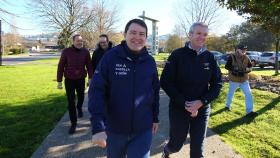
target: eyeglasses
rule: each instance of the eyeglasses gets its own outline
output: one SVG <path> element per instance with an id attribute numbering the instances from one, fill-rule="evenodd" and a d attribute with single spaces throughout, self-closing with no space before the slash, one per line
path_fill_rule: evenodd
<path id="1" fill-rule="evenodd" d="M 101 44 L 106 44 L 108 42 L 98 42 Z"/>

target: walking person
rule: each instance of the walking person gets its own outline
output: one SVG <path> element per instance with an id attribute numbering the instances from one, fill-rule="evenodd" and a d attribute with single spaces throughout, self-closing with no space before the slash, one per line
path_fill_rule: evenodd
<path id="1" fill-rule="evenodd" d="M 229 72 L 229 88 L 227 96 L 226 104 L 225 108 L 229 111 L 231 111 L 231 105 L 233 96 L 237 88 L 241 89 L 245 96 L 246 112 L 246 116 L 253 117 L 257 116 L 258 114 L 259 113 L 253 111 L 253 99 L 250 86 L 249 83 L 249 77 L 248 73 L 251 72 L 252 68 L 252 64 L 249 58 L 246 54 L 247 47 L 242 44 L 238 44 L 240 45 L 237 45 L 235 53 L 231 54 L 228 59 L 226 64 L 225 67 Z"/>
<path id="2" fill-rule="evenodd" d="M 206 136 L 207 126 L 210 113 L 210 104 L 219 94 L 222 86 L 221 73 L 213 54 L 212 54 L 206 49 L 205 44 L 206 38 L 208 34 L 208 25 L 198 22 L 191 25 L 189 32 L 189 37 L 190 41 L 186 43 L 185 47 L 173 51 L 167 61 L 161 76 L 160 83 L 162 88 L 170 98 L 169 109 L 169 122 L 170 120 L 169 140 L 165 147 L 161 158 L 168 158 L 171 154 L 179 151 L 182 147 L 189 132 L 190 135 L 190 158 L 200 158 L 204 157 L 203 152 L 204 139 Z"/>
<path id="3" fill-rule="evenodd" d="M 159 89 L 160 87 L 155 60 L 149 55 L 145 45 L 147 38 L 147 27 L 144 21 L 138 19 L 134 19 L 129 21 L 126 25 L 124 33 L 125 39 L 121 44 L 113 48 L 104 55 L 95 71 L 93 78 L 93 84 L 90 85 L 89 92 L 89 105 L 88 109 L 91 115 L 92 131 L 92 139 L 93 143 L 101 147 L 107 147 L 107 158 L 149 158 L 152 139 L 152 134 L 156 132 L 158 128 L 159 98 Z M 106 117 L 106 123 L 103 122 Z"/>
<path id="4" fill-rule="evenodd" d="M 77 111 L 78 113 L 78 117 L 83 117 L 82 104 L 83 106 L 84 99 L 85 83 L 85 79 L 88 73 L 88 82 L 90 82 L 92 75 L 92 68 L 90 55 L 88 50 L 83 47 L 83 38 L 79 35 L 73 35 L 73 45 L 70 47 L 63 50 L 58 64 L 57 75 L 58 89 L 62 89 L 62 81 L 63 75 L 65 78 L 64 83 L 67 97 L 68 105 L 68 109 L 71 123 L 71 127 L 69 129 L 69 134 L 75 133 L 77 122 Z M 75 91 L 77 94 L 77 105 L 75 105 L 75 96 L 76 98 Z"/>
<path id="5" fill-rule="evenodd" d="M 99 37 L 99 41 L 97 47 L 94 51 L 92 55 L 92 62 L 93 74 L 99 62 L 105 53 L 110 50 L 113 46 L 113 43 L 110 41 L 109 40 L 108 36 L 105 34 L 101 34 Z"/>

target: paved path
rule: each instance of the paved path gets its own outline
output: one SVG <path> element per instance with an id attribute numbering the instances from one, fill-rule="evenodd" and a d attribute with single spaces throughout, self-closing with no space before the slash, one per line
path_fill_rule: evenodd
<path id="1" fill-rule="evenodd" d="M 31 55 L 26 54 L 22 55 L 19 55 L 5 56 L 2 57 L 2 64 L 5 65 L 12 65 L 25 64 L 32 61 L 47 59 L 58 58 L 60 57 L 60 53 L 46 53 L 42 54 L 38 53 L 34 53 Z"/>
<path id="2" fill-rule="evenodd" d="M 91 134 L 90 127 L 89 114 L 87 111 L 87 97 L 86 95 L 84 107 L 85 116 L 81 119 L 78 120 L 78 124 L 76 132 L 74 135 L 68 135 L 68 129 L 70 125 L 68 114 L 67 112 L 43 142 L 41 146 L 33 153 L 32 158 L 106 158 L 106 150 L 91 146 Z M 168 119 L 168 103 L 169 99 L 166 94 L 161 91 L 160 105 L 160 128 L 158 132 L 154 137 L 151 152 L 151 158 L 160 158 L 164 142 L 165 142 L 168 137 L 168 130 L 169 126 Z M 205 154 L 206 158 L 242 158 L 239 154 L 235 153 L 231 148 L 220 140 L 219 136 L 214 133 L 208 129 L 205 150 Z M 189 140 L 187 139 L 186 143 L 179 153 L 171 155 L 172 158 L 189 158 Z"/>

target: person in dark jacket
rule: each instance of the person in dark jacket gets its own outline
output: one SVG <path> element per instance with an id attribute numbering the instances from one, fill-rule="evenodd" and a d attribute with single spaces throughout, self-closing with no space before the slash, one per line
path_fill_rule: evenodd
<path id="1" fill-rule="evenodd" d="M 77 116 L 76 107 L 78 112 L 78 117 L 83 117 L 82 107 L 84 99 L 85 79 L 88 72 L 88 82 L 90 82 L 92 75 L 92 68 L 90 55 L 88 50 L 83 47 L 83 38 L 79 35 L 73 35 L 73 45 L 70 47 L 63 50 L 60 58 L 57 71 L 57 75 L 58 89 L 62 89 L 62 79 L 64 74 L 65 79 L 65 83 L 64 81 L 68 102 L 68 106 L 69 114 L 71 122 L 71 126 L 69 130 L 69 134 L 75 133 L 77 122 Z M 78 98 L 77 102 L 77 106 L 75 106 L 75 90 L 77 93 Z"/>
<path id="2" fill-rule="evenodd" d="M 93 79 L 94 84 L 91 84 L 89 88 L 89 100 L 88 109 L 91 115 L 92 133 L 92 140 L 94 144 L 103 147 L 107 146 L 107 158 L 148 158 L 152 139 L 152 134 L 156 132 L 158 128 L 159 98 L 159 88 L 160 88 L 157 70 L 155 60 L 148 53 L 145 44 L 147 37 L 147 27 L 144 21 L 137 19 L 133 19 L 127 23 L 124 34 L 125 40 L 119 45 L 113 48 L 104 55 L 94 74 Z M 103 122 L 106 117 L 106 124 Z"/>
<path id="3" fill-rule="evenodd" d="M 204 139 L 206 135 L 207 125 L 210 112 L 210 104 L 219 94 L 222 86 L 221 73 L 213 54 L 210 53 L 204 46 L 206 38 L 208 34 L 208 25 L 199 22 L 194 24 L 190 27 L 189 36 L 190 41 L 186 43 L 185 47 L 173 51 L 167 61 L 161 76 L 160 83 L 162 88 L 170 98 L 169 109 L 170 130 L 168 143 L 165 145 L 162 157 L 164 158 L 168 158 L 170 154 L 174 153 L 179 151 L 183 145 L 189 131 L 190 135 L 190 158 L 199 158 L 203 157 L 203 149 Z"/>
<path id="4" fill-rule="evenodd" d="M 105 34 L 101 34 L 99 37 L 99 42 L 96 49 L 95 50 L 92 55 L 92 62 L 93 74 L 99 62 L 105 53 L 106 52 L 111 49 L 113 45 L 111 41 L 109 41 L 109 39 L 107 35 Z"/>
<path id="5" fill-rule="evenodd" d="M 249 83 L 249 77 L 248 73 L 251 72 L 252 68 L 252 64 L 249 58 L 246 54 L 246 52 L 247 46 L 243 45 L 244 44 L 240 44 L 238 45 L 237 45 L 235 53 L 234 53 L 230 55 L 226 64 L 225 67 L 229 72 L 229 88 L 227 96 L 226 104 L 225 108 L 229 111 L 231 111 L 231 104 L 234 93 L 239 86 L 241 90 L 242 90 L 245 96 L 246 108 L 246 116 L 253 117 L 257 116 L 258 114 L 259 113 L 253 111 L 253 99 L 250 86 Z"/>

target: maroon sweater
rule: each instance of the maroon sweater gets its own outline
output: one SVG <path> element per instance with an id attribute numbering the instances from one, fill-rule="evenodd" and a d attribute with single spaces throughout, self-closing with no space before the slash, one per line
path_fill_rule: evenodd
<path id="1" fill-rule="evenodd" d="M 57 82 L 62 82 L 63 75 L 64 73 L 64 77 L 68 79 L 81 79 L 86 77 L 88 72 L 89 78 L 92 78 L 92 68 L 90 54 L 88 50 L 83 48 L 82 49 L 78 49 L 73 46 L 63 50 L 61 55 L 60 60 L 58 64 L 57 75 Z"/>

